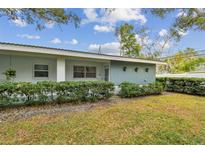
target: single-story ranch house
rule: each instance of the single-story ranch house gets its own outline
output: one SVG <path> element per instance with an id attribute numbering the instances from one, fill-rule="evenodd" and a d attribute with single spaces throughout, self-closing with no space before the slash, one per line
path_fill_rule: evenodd
<path id="1" fill-rule="evenodd" d="M 122 82 L 125 81 L 141 84 L 151 83 L 155 81 L 156 71 L 156 65 L 165 64 L 164 62 L 148 60 L 143 59 L 101 54 L 83 52 L 61 49 L 45 47 L 27 45 L 23 45 L 10 43 L 0 43 L 0 81 L 4 81 L 6 76 L 2 73 L 11 68 L 16 70 L 16 76 L 14 81 L 22 81 L 35 82 L 45 80 L 59 81 L 92 80 L 101 80 L 110 81 L 118 85 Z"/>

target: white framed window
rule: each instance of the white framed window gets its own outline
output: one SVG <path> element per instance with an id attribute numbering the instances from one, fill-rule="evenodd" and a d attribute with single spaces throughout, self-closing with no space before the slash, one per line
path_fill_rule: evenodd
<path id="1" fill-rule="evenodd" d="M 34 68 L 33 73 L 35 78 L 48 78 L 49 76 L 49 74 L 48 65 L 42 64 L 34 64 Z"/>
<path id="2" fill-rule="evenodd" d="M 76 78 L 84 78 L 85 76 L 85 67 L 83 66 L 74 66 L 73 71 L 73 77 Z"/>
<path id="3" fill-rule="evenodd" d="M 73 78 L 96 78 L 96 67 L 94 66 L 74 66 L 73 69 Z"/>
<path id="4" fill-rule="evenodd" d="M 86 78 L 96 78 L 96 67 L 90 66 L 86 66 Z"/>

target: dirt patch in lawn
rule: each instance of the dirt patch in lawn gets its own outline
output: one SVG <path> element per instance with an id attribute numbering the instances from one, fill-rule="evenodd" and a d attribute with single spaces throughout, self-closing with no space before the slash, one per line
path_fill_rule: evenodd
<path id="1" fill-rule="evenodd" d="M 34 106 L 36 105 L 31 106 L 27 106 L 21 107 L 4 109 L 0 110 L 0 120 L 1 122 L 6 121 L 10 121 L 27 118 L 41 114 L 53 114 L 63 112 L 80 112 L 89 110 L 96 107 L 102 106 L 106 106 L 112 104 L 110 103 L 114 103 L 113 100 L 107 100 L 105 101 L 101 101 L 94 103 L 90 103 L 90 102 L 83 104 L 72 104 L 68 103 L 60 104 L 52 104 L 40 105 Z"/>
<path id="2" fill-rule="evenodd" d="M 22 119 L 30 118 L 30 117 L 42 114 L 54 114 L 62 112 L 81 112 L 85 111 L 98 107 L 104 107 L 109 106 L 113 104 L 120 103 L 125 103 L 134 101 L 142 98 L 143 97 L 131 98 L 133 99 L 125 98 L 121 98 L 118 96 L 114 96 L 110 98 L 110 99 L 98 101 L 99 102 L 92 102 L 77 104 L 66 103 L 60 104 L 47 104 L 41 105 L 25 106 L 13 108 L 6 108 L 0 109 L 0 122 L 8 121 L 12 121 Z M 163 93 L 163 95 L 169 95 L 172 93 L 166 93 Z M 145 96 L 148 97 L 150 96 Z"/>
<path id="3" fill-rule="evenodd" d="M 106 100 L 102 100 L 97 102 L 92 102 L 77 104 L 66 103 L 60 104 L 49 104 L 39 105 L 25 106 L 13 108 L 7 108 L 0 109 L 0 122 L 6 121 L 10 121 L 28 118 L 41 114 L 53 114 L 63 112 L 81 112 L 85 111 L 98 107 L 104 107 L 110 105 L 114 103 L 121 102 L 122 100 L 122 99 L 117 96 L 113 96 L 112 98 Z M 128 99 L 123 99 L 123 100 L 127 100 L 128 102 Z"/>

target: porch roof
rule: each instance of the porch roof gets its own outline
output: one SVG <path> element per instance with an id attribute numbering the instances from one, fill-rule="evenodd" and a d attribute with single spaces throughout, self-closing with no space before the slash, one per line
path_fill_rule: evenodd
<path id="1" fill-rule="evenodd" d="M 60 56 L 71 57 L 89 58 L 91 59 L 110 60 L 115 61 L 134 62 L 140 63 L 155 64 L 162 65 L 166 65 L 166 63 L 161 61 L 148 60 L 139 58 L 126 57 L 120 56 L 110 55 L 93 53 L 89 52 L 77 51 L 64 49 L 47 47 L 30 45 L 18 44 L 14 43 L 0 42 L 0 53 L 3 51 L 13 51 L 27 53 L 36 53 L 43 54 Z"/>

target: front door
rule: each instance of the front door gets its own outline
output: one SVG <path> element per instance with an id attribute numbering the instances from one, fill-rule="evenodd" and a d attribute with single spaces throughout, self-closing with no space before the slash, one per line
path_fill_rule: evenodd
<path id="1" fill-rule="evenodd" d="M 105 74 L 104 79 L 105 81 L 109 81 L 109 68 L 107 66 L 104 70 L 104 76 Z"/>

